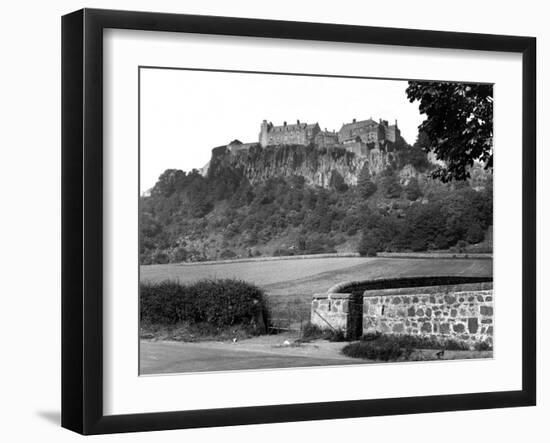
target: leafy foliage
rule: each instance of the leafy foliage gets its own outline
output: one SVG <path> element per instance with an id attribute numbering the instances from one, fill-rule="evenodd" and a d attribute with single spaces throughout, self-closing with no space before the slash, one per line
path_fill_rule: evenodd
<path id="1" fill-rule="evenodd" d="M 404 192 L 407 199 L 413 201 L 417 200 L 421 195 L 421 193 L 419 185 L 418 180 L 416 177 L 412 177 L 404 188 Z"/>
<path id="2" fill-rule="evenodd" d="M 253 285 L 243 281 L 228 279 L 221 280 L 203 280 L 187 286 L 176 282 L 166 281 L 159 283 L 140 283 L 140 318 L 144 323 L 169 325 L 182 322 L 205 323 L 218 327 L 242 324 L 257 327 L 259 332 L 266 326 L 261 324 L 266 311 L 265 295 L 262 290 Z"/>
<path id="3" fill-rule="evenodd" d="M 310 341 L 320 339 L 322 339 L 334 342 L 341 342 L 346 340 L 346 335 L 343 330 L 337 329 L 322 329 L 318 326 L 309 322 L 304 325 L 302 330 L 302 334 L 301 341 Z"/>
<path id="4" fill-rule="evenodd" d="M 434 151 L 438 159 L 444 161 L 446 165 L 438 167 L 431 175 L 445 182 L 453 180 L 464 180 L 470 177 L 470 169 L 476 160 L 482 163 L 486 169 L 493 169 L 493 85 L 443 82 L 432 82 L 410 81 L 406 91 L 409 102 L 419 101 L 419 111 L 426 115 L 426 119 L 419 127 L 419 132 L 425 134 L 430 140 L 427 150 Z"/>
<path id="5" fill-rule="evenodd" d="M 468 345 L 453 339 L 443 339 L 413 335 L 396 335 L 376 333 L 371 333 L 363 336 L 360 341 L 352 343 L 343 348 L 342 353 L 351 357 L 374 360 L 391 361 L 402 359 L 407 359 L 415 349 L 457 350 L 465 351 L 469 349 Z M 479 347 L 485 347 L 483 344 Z"/>
<path id="6" fill-rule="evenodd" d="M 420 172 L 424 172 L 432 168 L 432 166 L 428 160 L 427 155 L 431 143 L 425 132 L 420 132 L 413 146 L 410 146 L 406 149 L 402 149 L 399 153 L 399 164 L 401 168 L 407 165 L 411 165 Z"/>
<path id="7" fill-rule="evenodd" d="M 358 190 L 361 196 L 366 199 L 373 195 L 376 192 L 377 188 L 376 184 L 373 182 L 368 168 L 368 164 L 365 164 L 362 169 L 359 175 L 358 180 L 358 185 L 357 183 Z"/>
<path id="8" fill-rule="evenodd" d="M 361 256 L 373 257 L 377 255 L 377 252 L 382 251 L 383 243 L 380 237 L 380 234 L 378 230 L 365 230 L 362 234 L 360 242 L 358 247 L 358 251 Z"/>
<path id="9" fill-rule="evenodd" d="M 378 180 L 378 187 L 386 198 L 396 198 L 400 196 L 402 189 L 398 179 L 395 173 L 392 169 L 388 168 L 381 174 Z"/>
<path id="10" fill-rule="evenodd" d="M 361 341 L 352 343 L 347 345 L 342 349 L 342 353 L 347 356 L 351 357 L 371 360 L 392 361 L 399 359 L 403 355 L 403 351 L 399 345 L 399 344 L 394 341 L 387 340 L 387 341 L 378 340 L 376 341 Z"/>
<path id="11" fill-rule="evenodd" d="M 343 178 L 341 174 L 337 171 L 333 170 L 331 174 L 330 181 L 330 187 L 340 192 L 345 192 L 348 188 L 348 187 Z"/>

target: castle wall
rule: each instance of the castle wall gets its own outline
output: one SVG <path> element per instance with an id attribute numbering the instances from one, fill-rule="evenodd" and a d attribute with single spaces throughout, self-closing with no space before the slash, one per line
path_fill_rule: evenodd
<path id="1" fill-rule="evenodd" d="M 364 143 L 376 143 L 385 139 L 385 127 L 381 124 L 377 123 L 372 120 L 366 120 L 368 121 L 355 122 L 343 125 L 343 126 L 339 132 L 338 138 L 340 143 L 354 142 L 359 139 Z"/>
<path id="2" fill-rule="evenodd" d="M 307 145 L 309 142 L 306 136 L 306 130 L 275 130 L 268 133 L 268 145 L 292 144 L 303 145 Z"/>
<path id="3" fill-rule="evenodd" d="M 389 126 L 389 127 L 386 132 L 386 139 L 391 142 L 394 143 L 398 140 L 397 139 L 400 135 L 400 130 L 394 125 Z"/>
<path id="4" fill-rule="evenodd" d="M 352 123 L 344 124 L 340 130 L 338 135 L 338 139 L 340 143 L 356 142 L 358 138 L 364 143 L 377 145 L 387 141 L 395 142 L 400 133 L 400 132 L 396 125 L 389 126 L 388 121 L 384 120 L 380 120 L 378 123 L 370 119 L 368 120 L 356 122 L 355 119 Z"/>
<path id="5" fill-rule="evenodd" d="M 307 145 L 313 141 L 320 147 L 332 147 L 338 144 L 343 144 L 360 142 L 377 146 L 387 141 L 395 142 L 399 134 L 399 130 L 396 125 L 389 126 L 387 121 L 382 120 L 378 123 L 371 119 L 362 121 L 344 124 L 338 133 L 330 133 L 325 131 L 321 131 L 317 123 L 309 125 L 298 120 L 296 124 L 285 124 L 281 126 L 276 126 L 264 120 L 261 125 L 261 129 L 259 135 L 259 142 L 262 147 L 273 145 Z"/>
<path id="6" fill-rule="evenodd" d="M 306 123 L 300 123 L 298 119 L 297 124 L 286 124 L 286 122 L 281 126 L 276 126 L 264 120 L 261 126 L 261 130 L 259 136 L 259 141 L 262 147 L 265 147 L 271 145 L 307 145 L 313 141 L 315 137 L 320 131 L 318 124 L 309 125 Z"/>
<path id="7" fill-rule="evenodd" d="M 353 142 L 349 143 L 345 143 L 343 146 L 347 151 L 352 152 L 356 155 L 363 156 L 367 156 L 368 154 L 368 149 L 366 143 L 360 142 Z"/>
<path id="8" fill-rule="evenodd" d="M 315 136 L 314 141 L 317 146 L 321 148 L 328 148 L 336 146 L 338 143 L 338 135 L 335 133 L 329 133 L 322 131 Z"/>
<path id="9" fill-rule="evenodd" d="M 268 133 L 269 125 L 266 120 L 263 120 L 262 125 L 261 123 L 261 128 L 259 136 L 259 142 L 262 147 L 266 147 L 268 144 Z"/>

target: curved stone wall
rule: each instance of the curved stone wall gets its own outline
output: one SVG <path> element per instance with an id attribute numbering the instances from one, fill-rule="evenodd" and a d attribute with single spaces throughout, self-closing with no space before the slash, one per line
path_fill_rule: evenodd
<path id="1" fill-rule="evenodd" d="M 492 282 L 492 277 L 475 277 L 453 276 L 421 276 L 419 277 L 408 277 L 384 278 L 356 281 L 341 282 L 329 288 L 328 293 L 351 293 L 362 292 L 370 290 L 383 289 L 411 288 L 418 287 L 443 286 L 465 284 Z"/>
<path id="2" fill-rule="evenodd" d="M 477 343 L 482 342 L 492 345 L 494 332 L 494 300 L 491 282 L 481 283 L 381 290 L 365 291 L 363 297 L 363 333 L 379 332 L 389 334 L 406 334 L 457 340 L 466 343 L 472 347 Z"/>
<path id="3" fill-rule="evenodd" d="M 482 342 L 492 345 L 494 332 L 494 303 L 492 277 L 482 277 L 441 276 L 443 277 L 426 277 L 382 279 L 341 283 L 332 287 L 324 294 L 315 294 L 312 301 L 311 322 L 324 329 L 331 328 L 346 331 L 355 330 L 357 305 L 361 303 L 362 334 L 377 332 L 388 334 L 408 334 L 447 339 L 452 339 L 466 343 L 472 347 L 477 343 Z"/>

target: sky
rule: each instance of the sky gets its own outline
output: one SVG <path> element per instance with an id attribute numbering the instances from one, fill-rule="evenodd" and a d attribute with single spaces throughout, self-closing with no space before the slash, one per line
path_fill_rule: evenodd
<path id="1" fill-rule="evenodd" d="M 261 122 L 265 119 L 278 125 L 297 122 L 318 123 L 322 129 L 339 130 L 343 123 L 371 118 L 388 120 L 392 125 L 397 119 L 402 135 L 408 143 L 413 144 L 417 135 L 417 129 L 423 118 L 418 109 L 418 102 L 411 103 L 407 100 L 405 90 L 408 82 L 400 80 L 362 79 L 243 73 L 197 71 L 142 68 L 140 86 L 140 185 L 142 193 L 153 187 L 161 173 L 167 169 L 178 169 L 189 171 L 194 168 L 200 169 L 209 161 L 212 148 L 227 144 L 235 139 L 245 142 L 257 142 Z"/>

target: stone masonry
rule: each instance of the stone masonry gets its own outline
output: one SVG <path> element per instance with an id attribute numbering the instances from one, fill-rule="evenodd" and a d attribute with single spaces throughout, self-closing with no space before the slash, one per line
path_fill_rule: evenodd
<path id="1" fill-rule="evenodd" d="M 407 291 L 403 290 L 387 290 L 365 291 L 363 302 L 363 333 L 379 332 L 389 334 L 406 334 L 457 340 L 472 345 L 479 342 L 485 342 L 492 345 L 494 330 L 493 317 L 494 313 L 492 284 L 468 284 L 455 287 L 440 286 L 419 288 L 411 288 Z"/>
<path id="2" fill-rule="evenodd" d="M 330 289 L 327 293 L 313 295 L 311 310 L 311 323 L 323 329 L 341 330 L 347 333 L 351 330 L 357 330 L 354 326 L 358 303 L 361 303 L 359 315 L 362 320 L 359 330 L 362 334 L 373 333 L 417 335 L 439 339 L 451 339 L 468 344 L 472 348 L 476 343 L 483 342 L 492 345 L 494 332 L 494 300 L 492 282 L 483 282 L 412 287 L 400 287 L 389 289 L 359 289 L 363 282 L 355 282 L 351 284 L 341 284 Z"/>
<path id="3" fill-rule="evenodd" d="M 324 293 L 322 294 L 316 294 L 313 296 L 311 316 L 311 323 L 322 329 L 333 328 L 331 329 L 346 331 L 348 326 L 349 308 L 351 294 L 336 294 Z"/>

